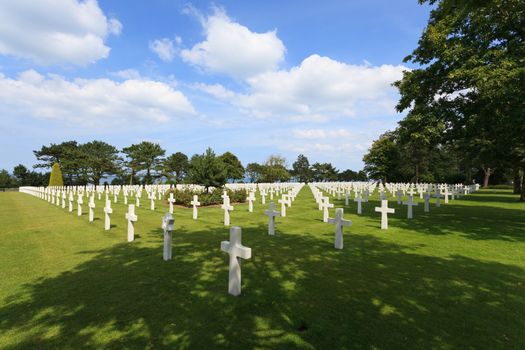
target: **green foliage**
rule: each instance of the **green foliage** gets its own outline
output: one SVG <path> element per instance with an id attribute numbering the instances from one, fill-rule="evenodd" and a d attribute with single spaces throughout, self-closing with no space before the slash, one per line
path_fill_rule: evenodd
<path id="1" fill-rule="evenodd" d="M 218 157 L 224 164 L 226 173 L 226 178 L 232 180 L 239 180 L 243 178 L 245 170 L 240 161 L 235 155 L 230 152 L 226 152 Z"/>
<path id="2" fill-rule="evenodd" d="M 260 179 L 261 182 L 271 182 L 269 183 L 278 182 L 285 182 L 289 180 L 291 176 L 286 167 L 286 161 L 284 157 L 276 155 L 271 155 L 267 160 L 264 165 L 262 169 L 262 175 Z"/>
<path id="3" fill-rule="evenodd" d="M 151 171 L 160 170 L 161 158 L 165 154 L 165 150 L 158 144 L 144 141 L 138 144 L 132 144 L 131 146 L 123 148 L 122 152 L 126 155 L 127 159 L 126 165 L 130 170 L 130 180 L 140 171 L 145 170 L 146 174 L 144 175 L 143 182 L 150 185 L 153 181 L 153 175 Z"/>
<path id="4" fill-rule="evenodd" d="M 302 154 L 300 154 L 297 159 L 293 164 L 292 166 L 293 170 L 293 175 L 297 178 L 299 182 L 302 182 L 307 183 L 311 181 L 312 177 L 311 171 L 309 163 L 308 158 Z"/>
<path id="5" fill-rule="evenodd" d="M 116 174 L 119 170 L 119 163 L 120 159 L 118 156 L 118 150 L 113 146 L 101 141 L 93 141 L 86 143 L 79 146 L 79 161 L 86 176 L 89 182 L 98 186 L 102 177 L 109 174 Z"/>
<path id="6" fill-rule="evenodd" d="M 367 181 L 368 179 L 366 173 L 362 170 L 358 172 L 353 171 L 349 169 L 347 169 L 337 174 L 338 180 L 339 181 Z"/>
<path id="7" fill-rule="evenodd" d="M 255 163 L 248 163 L 246 167 L 246 175 L 250 181 L 250 182 L 254 182 L 259 183 L 263 177 L 263 172 L 264 168 L 261 164 Z"/>
<path id="8" fill-rule="evenodd" d="M 51 173 L 49 179 L 49 186 L 64 186 L 62 173 L 60 167 L 59 163 L 55 163 L 52 167 Z"/>
<path id="9" fill-rule="evenodd" d="M 202 185 L 207 189 L 210 187 L 222 187 L 226 182 L 226 169 L 224 163 L 217 157 L 212 149 L 208 148 L 203 155 L 193 155 L 190 162 L 189 179 L 192 183 Z"/>
<path id="10" fill-rule="evenodd" d="M 317 162 L 312 165 L 311 169 L 312 177 L 314 181 L 337 181 L 338 177 L 338 170 L 329 163 L 319 163 Z"/>
<path id="11" fill-rule="evenodd" d="M 164 164 L 164 175 L 170 179 L 171 179 L 173 175 L 173 180 L 177 183 L 182 182 L 188 171 L 189 167 L 189 162 L 187 156 L 181 152 L 176 152 L 165 159 Z"/>
<path id="12" fill-rule="evenodd" d="M 218 205 L 223 203 L 222 195 L 224 190 L 223 188 L 214 188 L 211 192 L 207 192 L 197 193 L 188 189 L 183 190 L 179 190 L 175 189 L 170 191 L 165 194 L 165 199 L 167 200 L 172 192 L 175 200 L 175 204 L 182 205 L 188 207 L 192 207 L 191 202 L 193 199 L 193 195 L 198 194 L 198 199 L 202 206 Z M 227 188 L 227 192 L 230 198 L 231 203 L 245 203 L 247 196 L 247 191 L 243 189 L 233 191 Z"/>
<path id="13" fill-rule="evenodd" d="M 401 97 L 397 107 L 398 111 L 409 110 L 405 121 L 412 123 L 411 119 L 417 118 L 415 135 L 408 134 L 415 156 L 410 159 L 420 163 L 426 155 L 428 143 L 437 142 L 428 135 L 440 133 L 440 144 L 456 144 L 463 155 L 460 159 L 461 167 L 466 169 L 474 167 L 485 170 L 484 183 L 488 183 L 494 169 L 503 167 L 525 169 L 525 48 L 525 31 L 525 2 L 521 0 L 463 1 L 444 0 L 440 1 L 424 1 L 437 5 L 431 13 L 428 25 L 422 34 L 417 47 L 405 60 L 420 67 L 404 72 L 403 79 L 395 83 L 399 90 Z M 525 201 L 525 189 L 521 196 Z M 467 170 L 467 178 L 472 175 Z"/>
<path id="14" fill-rule="evenodd" d="M 7 188 L 14 187 L 15 182 L 7 170 L 3 169 L 0 172 L 0 188 Z"/>

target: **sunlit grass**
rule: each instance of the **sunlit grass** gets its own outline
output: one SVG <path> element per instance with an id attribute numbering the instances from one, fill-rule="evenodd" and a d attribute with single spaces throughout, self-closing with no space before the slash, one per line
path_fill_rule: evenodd
<path id="1" fill-rule="evenodd" d="M 231 215 L 231 224 L 243 227 L 243 244 L 252 248 L 253 259 L 242 261 L 242 295 L 238 298 L 227 295 L 228 256 L 220 250 L 220 240 L 228 240 L 228 229 L 222 225 L 223 211 L 216 207 L 199 209 L 199 221 L 191 220 L 191 209 L 176 208 L 172 261 L 162 261 L 161 217 L 167 210 L 167 203 L 157 203 L 156 211 L 151 211 L 147 200 L 137 210 L 136 241 L 126 242 L 125 205 L 113 203 L 112 230 L 103 230 L 103 201 L 97 201 L 96 221 L 88 223 L 86 204 L 82 218 L 36 198 L 21 193 L 0 193 L 0 349 L 113 348 L 229 348 L 316 348 L 320 349 L 353 348 L 479 348 L 494 349 L 525 348 L 525 205 L 507 191 L 480 191 L 423 214 L 423 203 L 414 208 L 414 219 L 406 220 L 406 206 L 398 206 L 392 197 L 389 203 L 397 212 L 390 216 L 389 231 L 380 230 L 380 216 L 372 210 L 379 202 L 376 196 L 363 205 L 363 215 L 357 216 L 354 201 L 346 208 L 343 200 L 335 200 L 336 206 L 345 208 L 345 218 L 353 220 L 352 227 L 344 229 L 344 250 L 334 250 L 334 226 L 323 222 L 310 190 L 305 186 L 284 218 L 277 218 L 277 236 L 267 236 L 267 218 L 259 197 L 253 213 L 248 213 L 246 204 L 236 205 Z"/>

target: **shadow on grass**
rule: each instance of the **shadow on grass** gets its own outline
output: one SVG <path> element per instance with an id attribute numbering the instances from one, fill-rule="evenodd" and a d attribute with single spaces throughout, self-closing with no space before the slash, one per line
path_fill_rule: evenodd
<path id="1" fill-rule="evenodd" d="M 407 206 L 397 204 L 396 200 L 389 199 L 389 207 L 396 210 L 395 214 L 389 214 L 389 224 L 392 228 L 396 227 L 420 233 L 434 235 L 457 234 L 470 239 L 483 240 L 525 241 L 525 210 L 481 205 L 486 200 L 478 199 L 483 196 L 470 195 L 461 198 L 462 201 L 480 202 L 480 205 L 466 205 L 452 200 L 447 204 L 442 203 L 440 208 L 435 206 L 435 202 L 430 203 L 430 213 L 424 213 L 424 203 L 419 201 L 419 205 L 413 208 L 414 214 L 414 219 L 407 219 Z M 370 199 L 368 203 L 363 203 L 363 211 L 360 217 L 366 217 L 378 223 L 372 227 L 380 227 L 380 214 L 375 212 L 373 208 L 381 206 L 378 199 Z M 355 213 L 356 204 L 352 203 L 348 206 L 344 206 L 344 200 L 334 200 L 335 206 L 345 208 L 345 212 Z M 507 203 L 513 203 L 509 198 L 508 194 L 505 198 Z"/>
<path id="2" fill-rule="evenodd" d="M 143 239 L 156 243 L 155 247 L 142 247 L 139 242 L 125 243 L 97 252 L 95 257 L 71 271 L 24 286 L 20 295 L 14 295 L 0 310 L 0 334 L 15 333 L 17 338 L 3 349 L 110 348 L 160 348 L 235 349 L 264 348 L 268 349 L 301 348 L 307 349 L 370 348 L 487 348 L 494 349 L 525 348 L 524 329 L 525 302 L 524 298 L 525 272 L 519 268 L 491 262 L 483 262 L 457 256 L 446 259 L 406 253 L 403 246 L 387 243 L 372 237 L 346 235 L 344 250 L 333 250 L 333 240 L 308 234 L 268 236 L 266 226 L 243 227 L 243 243 L 253 249 L 253 259 L 242 261 L 243 292 L 239 298 L 227 295 L 228 256 L 220 251 L 220 241 L 229 239 L 227 229 L 196 231 L 177 230 L 173 237 L 173 261 L 162 261 L 162 236 L 157 228 L 145 234 Z"/>

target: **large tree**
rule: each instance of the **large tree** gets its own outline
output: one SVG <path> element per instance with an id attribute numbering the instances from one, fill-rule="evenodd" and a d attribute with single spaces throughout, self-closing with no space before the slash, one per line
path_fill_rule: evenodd
<path id="1" fill-rule="evenodd" d="M 246 175 L 250 181 L 251 183 L 256 182 L 256 183 L 260 182 L 263 176 L 263 172 L 264 168 L 263 165 L 253 162 L 255 163 L 248 163 L 246 167 Z"/>
<path id="2" fill-rule="evenodd" d="M 304 155 L 300 154 L 295 162 L 292 164 L 293 174 L 300 182 L 302 182 L 306 183 L 310 181 L 312 176 L 308 158 Z"/>
<path id="3" fill-rule="evenodd" d="M 208 148 L 204 154 L 199 155 L 197 154 L 193 155 L 190 161 L 189 178 L 192 183 L 198 184 L 204 186 L 207 191 L 209 187 L 222 187 L 226 182 L 226 176 L 227 178 L 226 169 L 224 163 L 219 159 L 211 148 Z"/>
<path id="4" fill-rule="evenodd" d="M 475 165 L 484 169 L 486 177 L 483 183 L 487 184 L 494 167 L 509 165 L 513 168 L 525 169 L 525 2 L 521 0 L 440 0 L 421 1 L 436 5 L 430 16 L 429 22 L 420 39 L 417 48 L 404 60 L 420 67 L 404 73 L 403 79 L 395 84 L 399 89 L 401 98 L 397 107 L 399 111 L 409 110 L 408 117 L 417 114 L 429 119 L 427 125 L 433 125 L 437 117 L 445 128 L 442 141 L 447 143 L 462 142 L 472 147 L 464 149 L 476 163 Z M 521 200 L 525 200 L 525 190 L 522 185 Z M 476 152 L 479 146 L 483 147 L 483 152 Z"/>
<path id="5" fill-rule="evenodd" d="M 312 176 L 315 181 L 337 181 L 338 175 L 338 170 L 330 163 L 321 163 L 317 162 L 312 165 L 311 170 Z"/>
<path id="6" fill-rule="evenodd" d="M 164 172 L 167 177 L 173 176 L 175 182 L 180 183 L 184 178 L 188 171 L 189 167 L 189 163 L 188 158 L 184 153 L 180 152 L 175 153 L 170 155 L 164 162 Z"/>
<path id="7" fill-rule="evenodd" d="M 55 162 L 59 164 L 63 174 L 66 179 L 65 184 L 72 184 L 80 182 L 83 183 L 83 172 L 79 162 L 82 158 L 79 152 L 79 144 L 75 141 L 67 141 L 59 144 L 51 144 L 48 146 L 43 146 L 38 150 L 33 151 L 34 155 L 41 162 L 34 165 L 34 168 L 51 168 Z"/>
<path id="8" fill-rule="evenodd" d="M 100 141 L 92 141 L 87 143 L 86 143 L 79 146 L 79 161 L 88 181 L 96 185 L 99 185 L 101 178 L 107 175 L 119 173 L 119 161 L 121 160 L 118 156 L 118 149 L 107 143 Z"/>
<path id="9" fill-rule="evenodd" d="M 218 157 L 224 164 L 226 172 L 227 179 L 232 180 L 239 180 L 243 179 L 245 170 L 240 161 L 233 153 L 229 152 L 225 152 L 225 153 Z"/>
<path id="10" fill-rule="evenodd" d="M 261 182 L 267 182 L 271 183 L 279 181 L 280 182 L 284 182 L 289 180 L 291 176 L 289 172 L 286 167 L 286 160 L 284 157 L 277 155 L 270 155 L 264 164 L 262 170 L 262 175 Z"/>
<path id="11" fill-rule="evenodd" d="M 127 156 L 127 165 L 131 171 L 130 177 L 131 179 L 140 171 L 144 170 L 146 173 L 144 177 L 143 182 L 147 184 L 151 184 L 153 180 L 152 172 L 158 170 L 162 160 L 162 155 L 164 157 L 165 151 L 159 144 L 146 141 L 144 141 L 138 144 L 132 144 L 131 146 L 123 148 L 122 152 Z"/>

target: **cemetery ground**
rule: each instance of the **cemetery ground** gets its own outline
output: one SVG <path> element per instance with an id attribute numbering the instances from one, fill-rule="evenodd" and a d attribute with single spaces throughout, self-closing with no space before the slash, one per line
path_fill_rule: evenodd
<path id="1" fill-rule="evenodd" d="M 228 255 L 220 250 L 220 241 L 229 239 L 229 229 L 223 226 L 223 211 L 217 207 L 199 208 L 199 220 L 192 220 L 191 209 L 176 207 L 174 212 L 173 261 L 162 261 L 163 237 L 160 218 L 167 210 L 167 203 L 158 203 L 155 211 L 149 210 L 149 201 L 143 200 L 138 211 L 135 242 L 126 242 L 125 208 L 121 194 L 118 204 L 112 204 L 111 231 L 103 231 L 103 201 L 96 201 L 95 222 L 88 223 L 86 203 L 82 217 L 40 199 L 20 193 L 0 193 L 0 349 L 158 348 L 239 349 L 262 348 L 342 349 L 447 348 L 525 349 L 525 204 L 517 202 L 515 196 L 504 190 L 483 190 L 435 208 L 433 199 L 430 213 L 424 213 L 422 203 L 414 209 L 414 219 L 406 220 L 406 208 L 389 197 L 389 206 L 397 210 L 389 218 L 389 230 L 380 230 L 380 214 L 373 211 L 379 202 L 376 194 L 363 204 L 363 214 L 358 217 L 353 200 L 347 208 L 342 200 L 332 200 L 354 224 L 344 228 L 344 249 L 334 249 L 334 226 L 323 222 L 310 190 L 304 186 L 284 219 L 276 217 L 276 236 L 268 236 L 265 208 L 258 195 L 253 214 L 247 211 L 247 204 L 234 204 L 230 222 L 243 228 L 243 245 L 252 248 L 252 259 L 242 261 L 242 293 L 238 298 L 228 295 Z"/>

